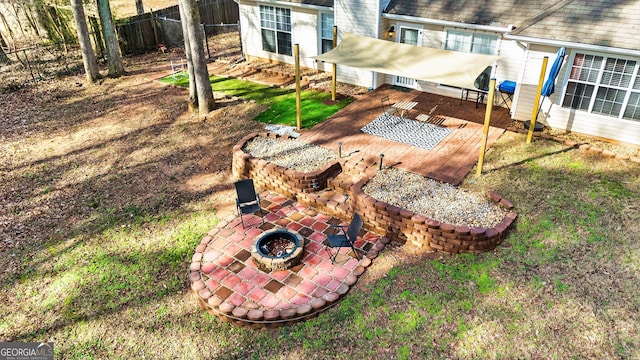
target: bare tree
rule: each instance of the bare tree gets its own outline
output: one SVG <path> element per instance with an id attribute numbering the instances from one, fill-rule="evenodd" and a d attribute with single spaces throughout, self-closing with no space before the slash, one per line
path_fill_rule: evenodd
<path id="1" fill-rule="evenodd" d="M 4 14 L 0 11 L 0 22 L 2 22 L 2 27 L 0 27 L 0 38 L 1 36 L 0 42 L 5 46 L 10 49 L 15 49 L 16 47 L 16 42 L 14 37 L 13 32 L 6 19 Z M 1 30 L 6 30 L 10 39 L 10 40 L 6 37 L 5 33 Z"/>
<path id="2" fill-rule="evenodd" d="M 100 19 L 104 41 L 106 46 L 108 66 L 108 77 L 120 77 L 126 73 L 123 64 L 122 59 L 113 21 L 112 13 L 110 7 L 109 0 L 97 0 L 98 7 L 98 11 Z"/>
<path id="3" fill-rule="evenodd" d="M 185 47 L 189 48 L 192 61 L 188 62 L 188 66 L 193 69 L 199 114 L 203 116 L 213 110 L 215 105 L 214 99 L 206 63 L 204 48 L 204 33 L 200 25 L 200 14 L 195 0 L 179 0 L 181 19 L 186 25 L 182 26 L 188 30 L 184 33 L 185 43 Z"/>
<path id="4" fill-rule="evenodd" d="M 82 55 L 85 72 L 86 80 L 88 84 L 92 84 L 101 77 L 90 39 L 82 0 L 71 0 L 71 5 L 75 24 L 76 24 L 77 31 L 80 48 Z"/>
<path id="5" fill-rule="evenodd" d="M 187 22 L 182 20 L 181 23 L 183 34 L 183 39 L 185 46 L 185 53 L 187 64 L 188 73 L 189 79 L 189 92 L 188 105 L 190 111 L 195 112 L 197 108 L 198 101 L 197 100 L 197 92 L 190 47 L 189 40 L 187 33 L 188 33 Z M 186 17 L 183 13 L 184 9 L 183 7 L 179 6 L 180 18 L 183 19 Z"/>

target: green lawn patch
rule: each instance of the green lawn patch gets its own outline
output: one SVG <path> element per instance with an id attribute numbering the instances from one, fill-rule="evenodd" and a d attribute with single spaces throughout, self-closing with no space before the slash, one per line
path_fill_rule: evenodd
<path id="1" fill-rule="evenodd" d="M 211 83 L 213 91 L 230 96 L 238 97 L 247 100 L 252 100 L 262 105 L 270 106 L 267 110 L 257 116 L 254 120 L 268 124 L 275 124 L 291 126 L 297 126 L 296 94 L 294 90 L 255 83 L 250 81 L 216 76 L 210 76 Z M 305 90 L 300 93 L 301 103 L 302 128 L 310 128 L 326 119 L 353 101 L 353 98 L 343 98 L 333 102 L 329 93 Z M 162 78 L 160 82 L 188 88 L 189 81 L 187 72 L 182 72 Z"/>

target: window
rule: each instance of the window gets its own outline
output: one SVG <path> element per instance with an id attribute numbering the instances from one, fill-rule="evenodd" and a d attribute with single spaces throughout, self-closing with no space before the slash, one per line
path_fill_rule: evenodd
<path id="1" fill-rule="evenodd" d="M 601 56 L 579 53 L 575 55 L 562 105 L 569 108 L 631 120 L 640 121 L 640 77 L 637 61 Z"/>
<path id="2" fill-rule="evenodd" d="M 445 45 L 445 49 L 476 54 L 493 55 L 497 54 L 498 37 L 493 35 L 457 30 L 447 30 Z M 493 71 L 493 67 L 489 65 L 476 79 L 474 83 L 476 88 L 487 91 L 489 88 L 489 82 Z"/>
<path id="3" fill-rule="evenodd" d="M 281 8 L 270 6 L 260 5 L 260 15 L 261 27 L 263 50 L 266 51 L 286 55 L 292 55 L 291 24 L 291 16 L 290 9 Z"/>
<path id="4" fill-rule="evenodd" d="M 333 34 L 334 18 L 333 14 L 329 13 L 321 13 L 321 54 L 330 51 L 333 47 Z"/>
<path id="5" fill-rule="evenodd" d="M 498 37 L 494 35 L 485 34 L 456 30 L 447 30 L 445 45 L 445 50 L 451 50 L 471 53 L 480 54 L 493 55 L 497 54 L 497 47 Z"/>
<path id="6" fill-rule="evenodd" d="M 420 46 L 421 44 L 419 37 L 421 33 L 420 29 L 401 27 L 400 34 L 400 42 L 406 44 L 417 46 Z"/>

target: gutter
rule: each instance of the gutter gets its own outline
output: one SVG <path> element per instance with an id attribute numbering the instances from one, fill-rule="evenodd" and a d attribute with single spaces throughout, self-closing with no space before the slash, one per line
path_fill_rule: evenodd
<path id="1" fill-rule="evenodd" d="M 640 57 L 640 50 L 627 49 L 588 44 L 566 41 L 529 37 L 525 36 L 513 35 L 506 33 L 504 35 L 505 39 L 537 44 L 544 45 L 548 45 L 573 49 L 583 50 L 615 54 L 629 56 Z"/>
<path id="2" fill-rule="evenodd" d="M 308 9 L 312 10 L 321 11 L 333 11 L 333 7 L 328 7 L 315 5 L 296 3 L 286 1 L 270 0 L 261 0 L 257 3 L 265 3 L 283 6 L 288 7 Z M 241 1 L 239 0 L 236 2 Z"/>
<path id="3" fill-rule="evenodd" d="M 481 30 L 494 32 L 499 33 L 507 33 L 515 29 L 514 25 L 509 25 L 506 27 L 501 26 L 481 25 L 450 21 L 426 18 L 412 16 L 383 13 L 382 17 L 392 20 L 412 22 L 421 22 L 421 23 L 451 27 L 462 28 L 474 30 Z"/>

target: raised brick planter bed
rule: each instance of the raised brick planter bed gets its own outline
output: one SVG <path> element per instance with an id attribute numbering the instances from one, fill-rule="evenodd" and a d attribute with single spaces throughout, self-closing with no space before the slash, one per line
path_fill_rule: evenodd
<path id="1" fill-rule="evenodd" d="M 459 226 L 440 222 L 384 202 L 375 199 L 364 193 L 363 188 L 370 178 L 364 178 L 352 186 L 351 207 L 361 215 L 370 229 L 377 233 L 403 243 L 407 242 L 425 250 L 435 250 L 450 253 L 478 253 L 492 250 L 503 241 L 514 224 L 517 214 L 511 210 L 499 224 L 491 228 Z M 490 192 L 487 198 L 510 210 L 514 207 L 512 203 L 495 192 Z"/>
<path id="2" fill-rule="evenodd" d="M 233 149 L 232 172 L 234 177 L 238 179 L 253 178 L 256 186 L 261 189 L 266 190 L 270 190 L 295 199 L 299 194 L 308 193 L 327 188 L 327 179 L 337 176 L 341 171 L 340 161 L 336 160 L 315 171 L 307 173 L 300 172 L 280 166 L 252 156 L 242 150 L 246 143 L 258 136 L 289 139 L 289 135 L 279 135 L 271 133 L 262 133 L 260 134 L 251 134 L 242 139 Z"/>
<path id="3" fill-rule="evenodd" d="M 354 212 L 358 212 L 363 218 L 366 228 L 399 243 L 408 243 L 427 251 L 440 251 L 448 253 L 478 253 L 492 250 L 503 241 L 515 224 L 517 213 L 510 211 L 501 222 L 491 228 L 469 227 L 443 223 L 375 199 L 364 193 L 363 188 L 375 174 L 379 165 L 376 157 L 366 157 L 356 154 L 348 158 L 337 160 L 312 173 L 301 173 L 253 157 L 241 150 L 246 143 L 257 136 L 279 137 L 279 135 L 265 133 L 250 135 L 244 138 L 233 148 L 233 174 L 237 179 L 252 178 L 261 190 L 271 190 L 292 198 L 304 204 L 345 220 L 351 219 Z M 490 200 L 509 210 L 514 210 L 514 204 L 496 192 L 486 194 Z M 353 181 L 354 176 L 345 177 L 343 171 L 352 174 L 360 174 L 359 180 Z M 311 184 L 317 184 L 316 189 Z"/>

